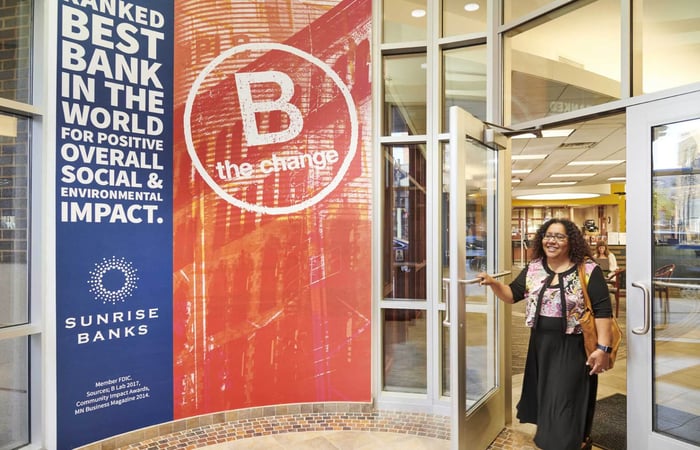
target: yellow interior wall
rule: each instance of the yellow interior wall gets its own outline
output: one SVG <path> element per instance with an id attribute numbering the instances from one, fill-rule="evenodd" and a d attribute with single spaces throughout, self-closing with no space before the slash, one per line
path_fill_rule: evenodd
<path id="1" fill-rule="evenodd" d="M 552 201 L 530 200 L 519 200 L 515 198 L 512 199 L 512 208 L 523 207 L 586 207 L 604 205 L 618 206 L 618 220 L 620 232 L 626 232 L 626 195 L 612 194 L 615 192 L 625 192 L 625 183 L 614 183 L 610 185 L 610 194 L 600 196 L 595 198 L 563 201 L 561 200 Z"/>

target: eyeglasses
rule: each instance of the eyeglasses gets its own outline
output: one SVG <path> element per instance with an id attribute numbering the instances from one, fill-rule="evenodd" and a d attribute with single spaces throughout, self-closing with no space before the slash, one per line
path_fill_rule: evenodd
<path id="1" fill-rule="evenodd" d="M 554 234 L 545 234 L 543 237 L 543 241 L 555 240 L 558 242 L 562 242 L 566 241 L 567 237 L 566 235 L 558 233 Z"/>

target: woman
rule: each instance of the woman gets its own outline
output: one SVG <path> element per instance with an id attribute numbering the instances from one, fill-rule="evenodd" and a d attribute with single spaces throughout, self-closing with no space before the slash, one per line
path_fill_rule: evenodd
<path id="1" fill-rule="evenodd" d="M 593 448 L 590 433 L 593 419 L 598 380 L 597 375 L 609 368 L 609 348 L 611 344 L 611 324 L 612 310 L 607 286 L 601 270 L 591 259 L 592 253 L 579 228 L 571 221 L 564 219 L 551 219 L 540 227 L 533 241 L 533 259 L 514 281 L 507 285 L 484 273 L 478 275 L 482 285 L 490 286 L 496 296 L 508 304 L 526 299 L 526 323 L 531 330 L 521 398 L 517 406 L 519 421 L 538 425 L 534 440 L 537 446 L 545 450 L 573 450 Z M 589 294 L 594 312 L 598 336 L 598 349 L 587 358 L 584 348 L 583 339 L 577 319 L 584 308 L 584 299 L 577 269 L 579 264 L 584 264 Z"/>
<path id="2" fill-rule="evenodd" d="M 596 243 L 596 258 L 607 258 L 609 262 L 609 266 L 608 270 L 612 273 L 617 272 L 618 268 L 617 262 L 614 253 L 610 252 L 605 241 L 599 239 Z"/>

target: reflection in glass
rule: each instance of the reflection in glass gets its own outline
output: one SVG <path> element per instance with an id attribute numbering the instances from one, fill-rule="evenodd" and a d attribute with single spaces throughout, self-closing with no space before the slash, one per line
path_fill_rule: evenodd
<path id="1" fill-rule="evenodd" d="M 29 103 L 31 98 L 31 68 L 32 60 L 31 56 L 32 17 L 32 8 L 33 2 L 29 0 L 14 0 L 2 3 L 2 33 L 0 37 L 0 48 L 2 52 L 0 58 L 0 98 L 8 99 L 25 103 Z"/>
<path id="2" fill-rule="evenodd" d="M 424 311 L 399 309 L 384 309 L 383 334 L 383 389 L 387 391 L 422 393 L 427 393 L 426 323 Z"/>
<path id="3" fill-rule="evenodd" d="M 392 299 L 426 300 L 426 290 L 426 170 L 425 145 L 407 145 L 403 146 L 384 146 L 385 175 L 386 179 L 384 197 L 385 210 L 384 217 L 384 236 L 386 236 L 384 248 L 384 298 Z"/>
<path id="4" fill-rule="evenodd" d="M 444 74 L 443 87 L 443 95 L 444 101 L 442 123 L 443 132 L 447 132 L 449 127 L 448 112 L 450 107 L 456 105 L 469 112 L 474 116 L 482 120 L 486 120 L 486 45 L 481 45 L 470 47 L 443 51 Z"/>
<path id="5" fill-rule="evenodd" d="M 632 55 L 639 55 L 639 61 L 635 61 L 635 67 L 641 66 L 642 76 L 641 93 L 636 85 L 634 95 L 645 94 L 697 82 L 700 71 L 700 33 L 698 33 L 698 22 L 700 22 L 700 9 L 696 0 L 636 0 L 633 9 L 635 13 L 633 24 L 637 41 L 634 42 L 635 50 Z"/>
<path id="6" fill-rule="evenodd" d="M 0 175 L 0 235 L 0 295 L 0 327 L 27 323 L 29 318 L 27 297 L 28 273 L 27 263 L 28 205 L 28 191 L 29 119 L 0 113 L 0 154 L 3 158 L 3 169 Z"/>
<path id="7" fill-rule="evenodd" d="M 509 32 L 504 41 L 504 66 L 505 92 L 511 92 L 511 98 L 506 100 L 506 123 L 512 124 L 577 110 L 617 100 L 621 97 L 621 20 L 619 0 L 600 0 L 593 2 L 578 2 L 584 5 L 572 11 L 564 10 L 559 16 L 540 24 L 528 24 Z"/>
<path id="8" fill-rule="evenodd" d="M 534 11 L 539 8 L 552 2 L 552 0 L 504 0 L 503 7 L 503 15 L 504 23 L 510 22 Z"/>
<path id="9" fill-rule="evenodd" d="M 441 340 L 441 370 L 441 395 L 449 397 L 451 394 L 450 375 L 451 377 L 450 368 L 450 332 L 449 327 L 444 325 L 444 321 L 446 317 L 445 311 L 440 311 L 439 318 L 440 316 L 441 334 L 440 336 Z M 447 282 L 443 282 L 443 299 L 447 298 L 449 294 L 448 290 L 449 286 Z"/>
<path id="10" fill-rule="evenodd" d="M 488 1 L 483 0 L 442 0 L 443 10 L 442 16 L 443 24 L 443 35 L 444 37 L 474 33 L 486 32 L 486 22 Z"/>
<path id="11" fill-rule="evenodd" d="M 426 133 L 426 61 L 425 54 L 389 56 L 383 58 L 384 82 L 384 106 L 383 135 L 421 135 Z"/>
<path id="12" fill-rule="evenodd" d="M 28 373 L 29 362 L 28 349 L 28 337 L 0 340 L 0 449 L 16 449 L 29 443 L 29 416 Z"/>
<path id="13" fill-rule="evenodd" d="M 495 191 L 496 152 L 478 143 L 468 142 L 465 171 L 466 197 L 464 203 L 466 210 L 465 241 L 466 272 L 463 280 L 473 280 L 480 271 L 489 271 L 488 259 L 487 232 L 493 220 L 494 211 L 489 210 L 489 204 L 493 205 L 493 199 L 489 198 Z M 487 288 L 476 284 L 465 284 L 465 291 L 466 378 L 467 408 L 471 408 L 496 387 L 495 363 L 496 359 L 495 322 L 496 317 L 493 297 L 487 296 Z M 442 166 L 443 188 L 443 198 L 442 207 L 443 223 L 449 224 L 449 206 L 451 201 L 463 201 L 452 197 L 450 190 L 450 145 L 444 145 Z M 443 279 L 449 279 L 450 264 L 449 245 L 449 231 L 446 226 L 443 230 L 442 248 L 443 262 Z M 444 303 L 449 295 L 449 285 L 442 290 Z M 449 385 L 443 377 L 443 393 L 449 393 Z M 443 355 L 447 355 L 448 347 L 443 343 Z"/>
<path id="14" fill-rule="evenodd" d="M 383 42 L 388 43 L 422 41 L 426 40 L 427 12 L 427 4 L 426 0 L 413 0 L 409 1 L 401 0 L 383 0 Z"/>
<path id="15" fill-rule="evenodd" d="M 700 255 L 700 156 L 698 149 L 700 142 L 700 119 L 658 126 L 652 128 L 652 166 L 653 174 L 652 214 L 653 250 L 652 255 L 653 285 L 653 346 L 654 352 L 653 375 L 653 427 L 655 431 L 699 445 L 700 441 L 697 424 L 700 417 L 700 362 L 697 357 L 700 325 L 700 277 L 697 260 Z"/>

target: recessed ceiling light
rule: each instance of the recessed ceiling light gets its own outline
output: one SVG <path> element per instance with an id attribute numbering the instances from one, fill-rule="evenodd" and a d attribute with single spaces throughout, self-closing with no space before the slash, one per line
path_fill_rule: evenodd
<path id="1" fill-rule="evenodd" d="M 464 7 L 465 11 L 469 12 L 473 12 L 479 10 L 480 7 L 479 4 L 475 3 L 466 3 Z"/>
<path id="2" fill-rule="evenodd" d="M 519 134 L 511 136 L 511 139 L 533 139 L 539 137 L 533 133 L 522 133 L 524 134 Z"/>
<path id="3" fill-rule="evenodd" d="M 551 130 L 541 130 L 541 137 L 544 138 L 563 137 L 567 137 L 572 134 L 576 130 L 572 129 L 555 129 Z M 539 137 L 533 133 L 525 133 L 511 136 L 512 139 L 530 139 Z"/>
<path id="4" fill-rule="evenodd" d="M 542 133 L 543 137 L 567 137 L 571 135 L 575 130 L 573 129 L 553 129 L 549 130 L 543 130 Z"/>
<path id="5" fill-rule="evenodd" d="M 565 182 L 543 182 L 536 184 L 539 186 L 556 186 L 573 185 L 577 183 L 576 181 L 569 181 Z"/>
<path id="6" fill-rule="evenodd" d="M 553 174 L 549 177 L 556 178 L 579 177 L 588 177 L 596 175 L 596 173 L 569 173 L 567 174 Z"/>
<path id="7" fill-rule="evenodd" d="M 599 161 L 601 160 L 595 161 L 582 161 L 578 160 L 580 161 L 574 161 L 569 163 L 568 165 L 572 166 L 593 165 L 616 165 L 625 162 L 625 160 L 611 160 Z"/>
<path id="8" fill-rule="evenodd" d="M 426 11 L 422 9 L 416 9 L 411 12 L 411 16 L 415 18 L 421 18 L 425 16 L 426 15 Z"/>
<path id="9" fill-rule="evenodd" d="M 545 154 L 533 154 L 529 155 L 513 155 L 511 156 L 511 160 L 537 160 L 544 159 L 549 155 Z"/>
<path id="10" fill-rule="evenodd" d="M 626 181 L 626 177 L 611 177 L 606 180 L 610 181 Z"/>
<path id="11" fill-rule="evenodd" d="M 513 178 L 512 180 L 511 178 L 511 183 L 519 183 L 523 180 L 517 178 Z"/>
<path id="12" fill-rule="evenodd" d="M 551 193 L 549 194 L 532 194 L 528 195 L 516 196 L 517 199 L 524 200 L 566 200 L 583 199 L 599 197 L 601 194 L 591 193 Z"/>
<path id="13" fill-rule="evenodd" d="M 510 171 L 513 174 L 527 174 L 531 172 L 533 170 L 529 169 L 515 169 Z"/>

